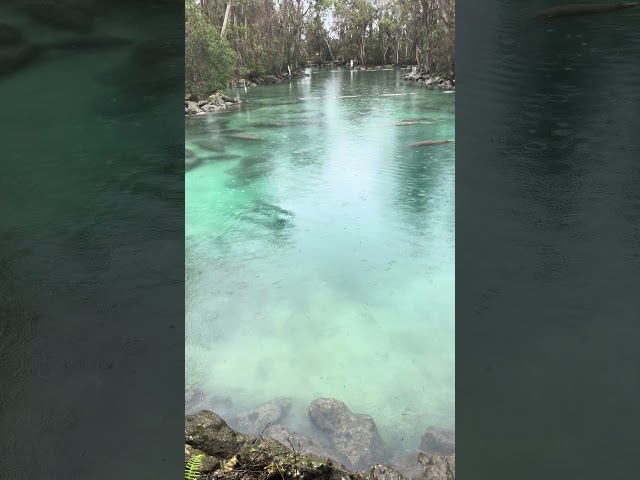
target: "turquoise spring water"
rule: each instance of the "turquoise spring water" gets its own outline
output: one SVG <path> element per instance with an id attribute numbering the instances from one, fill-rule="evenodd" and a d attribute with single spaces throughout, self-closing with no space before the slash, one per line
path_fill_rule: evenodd
<path id="1" fill-rule="evenodd" d="M 198 384 L 212 395 L 230 395 L 234 406 L 226 415 L 282 395 L 294 398 L 293 422 L 303 429 L 307 404 L 316 397 L 335 397 L 345 402 L 353 411 L 372 415 L 385 441 L 397 451 L 416 449 L 426 425 L 454 426 L 454 143 L 420 148 L 410 146 L 421 140 L 454 139 L 454 95 L 405 84 L 398 69 L 372 72 L 320 68 L 302 81 L 229 92 L 245 101 L 241 107 L 186 119 L 187 172 L 186 177 L 186 383 Z M 421 122 L 403 126 L 388 124 L 410 120 Z M 259 139 L 238 138 L 246 133 Z"/>

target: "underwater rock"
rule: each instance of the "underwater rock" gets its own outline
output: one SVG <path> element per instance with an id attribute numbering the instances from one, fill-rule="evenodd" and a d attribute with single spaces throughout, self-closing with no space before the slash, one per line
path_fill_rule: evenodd
<path id="1" fill-rule="evenodd" d="M 185 158 L 189 158 L 188 159 L 192 158 L 196 156 L 194 152 L 192 150 L 185 148 Z"/>
<path id="2" fill-rule="evenodd" d="M 204 410 L 192 415 L 185 416 L 185 444 L 200 450 L 206 454 L 217 458 L 228 459 L 234 456 L 244 446 L 255 441 L 255 438 L 250 436 L 239 433 L 230 428 L 222 418 L 213 412 Z"/>
<path id="3" fill-rule="evenodd" d="M 418 458 L 420 462 L 425 467 L 421 480 L 455 480 L 455 455 L 446 456 L 437 454 L 431 455 L 419 453 Z"/>
<path id="4" fill-rule="evenodd" d="M 269 426 L 265 431 L 263 435 L 267 436 L 279 442 L 288 448 L 292 446 L 301 453 L 312 454 L 324 458 L 333 458 L 337 456 L 335 453 L 330 452 L 329 448 L 321 442 L 305 435 L 290 431 L 278 424 Z"/>
<path id="5" fill-rule="evenodd" d="M 251 435 L 259 435 L 271 424 L 276 424 L 288 413 L 291 407 L 291 400 L 284 398 L 272 400 L 245 412 L 238 414 L 234 422 L 238 427 L 239 430 Z"/>
<path id="6" fill-rule="evenodd" d="M 428 454 L 434 454 L 451 455 L 455 453 L 455 431 L 433 426 L 429 426 L 426 430 L 421 440 L 420 450 Z"/>
<path id="7" fill-rule="evenodd" d="M 40 24 L 54 28 L 80 33 L 87 33 L 94 29 L 93 17 L 74 8 L 58 4 L 41 2 L 43 3 L 29 3 L 22 6 L 18 9 Z"/>
<path id="8" fill-rule="evenodd" d="M 14 27 L 6 23 L 0 22 L 0 45 L 8 45 L 17 43 L 21 41 L 22 37 L 21 31 Z"/>
<path id="9" fill-rule="evenodd" d="M 377 463 L 385 462 L 388 458 L 386 448 L 380 436 L 374 421 L 370 416 L 363 414 L 355 414 L 342 402 L 336 399 L 324 398 L 318 398 L 311 403 L 308 413 L 311 420 L 314 425 L 329 435 L 332 448 L 347 459 L 356 469 L 363 469 Z"/>
<path id="10" fill-rule="evenodd" d="M 190 385 L 185 387 L 185 413 L 194 413 L 203 410 L 214 410 L 223 412 L 230 409 L 232 406 L 232 399 L 228 396 L 209 395 L 196 386 Z"/>
<path id="11" fill-rule="evenodd" d="M 3 77 L 25 68 L 31 64 L 40 56 L 41 48 L 27 43 L 9 47 L 0 48 L 0 77 Z"/>

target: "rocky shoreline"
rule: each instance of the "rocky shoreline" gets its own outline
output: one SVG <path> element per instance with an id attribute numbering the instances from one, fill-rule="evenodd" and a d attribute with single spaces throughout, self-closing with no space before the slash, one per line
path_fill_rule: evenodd
<path id="1" fill-rule="evenodd" d="M 455 78 L 449 78 L 449 76 L 440 75 L 422 72 L 415 72 L 417 73 L 410 72 L 404 76 L 404 81 L 411 81 L 415 82 L 419 85 L 444 89 L 447 91 L 455 91 Z"/>
<path id="2" fill-rule="evenodd" d="M 185 99 L 185 115 L 200 115 L 211 112 L 223 110 L 227 108 L 242 103 L 239 99 L 230 97 L 219 93 L 215 93 L 207 96 L 191 95 Z M 229 84 L 229 88 L 236 88 L 257 87 L 258 85 L 275 84 L 282 83 L 287 80 L 293 80 L 310 76 L 302 71 L 298 71 L 291 74 L 285 74 L 258 76 L 240 79 Z"/>
<path id="3" fill-rule="evenodd" d="M 215 93 L 205 98 L 201 98 L 195 95 L 190 96 L 189 98 L 185 99 L 185 115 L 199 115 L 214 111 L 224 110 L 228 107 L 242 103 L 239 99 L 230 97 L 223 94 Z"/>
<path id="4" fill-rule="evenodd" d="M 303 71 L 295 71 L 290 74 L 287 73 L 274 75 L 250 76 L 246 78 L 242 78 L 232 82 L 228 85 L 233 88 L 256 87 L 260 85 L 273 84 L 277 84 L 282 83 L 288 80 L 294 80 L 308 77 L 310 76 Z"/>
<path id="5" fill-rule="evenodd" d="M 340 400 L 329 398 L 319 398 L 311 402 L 307 413 L 316 433 L 310 435 L 294 431 L 287 424 L 287 417 L 292 404 L 290 399 L 280 398 L 235 415 L 228 415 L 228 423 L 210 410 L 201 408 L 203 396 L 192 389 L 187 391 L 185 427 L 185 465 L 192 465 L 197 454 L 200 479 L 258 479 L 277 478 L 281 480 L 296 479 L 310 479 L 393 480 L 455 480 L 455 432 L 435 426 L 428 427 L 414 451 L 399 456 L 393 455 L 380 436 L 374 421 L 370 416 L 353 412 Z M 227 411 L 227 406 L 217 398 L 210 404 Z"/>

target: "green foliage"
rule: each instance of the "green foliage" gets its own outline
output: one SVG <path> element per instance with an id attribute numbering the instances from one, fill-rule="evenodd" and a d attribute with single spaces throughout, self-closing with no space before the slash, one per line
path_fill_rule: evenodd
<path id="1" fill-rule="evenodd" d="M 211 93 L 225 86 L 232 76 L 237 57 L 235 53 L 226 40 L 222 38 L 217 28 L 213 26 L 202 12 L 199 5 L 193 1 L 189 0 L 185 2 L 185 80 L 187 93 Z"/>
<path id="2" fill-rule="evenodd" d="M 201 474 L 202 469 L 203 465 L 203 461 L 205 457 L 202 453 L 191 457 L 187 463 L 185 467 L 185 480 L 198 480 Z"/>

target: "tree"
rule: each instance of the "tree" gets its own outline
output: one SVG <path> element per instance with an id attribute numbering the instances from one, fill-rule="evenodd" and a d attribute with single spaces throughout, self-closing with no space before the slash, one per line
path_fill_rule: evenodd
<path id="1" fill-rule="evenodd" d="M 236 60 L 236 55 L 225 39 L 221 36 L 219 32 L 209 21 L 198 4 L 189 0 L 185 4 L 185 80 L 187 93 L 194 94 L 210 93 L 225 86 L 231 78 Z"/>

